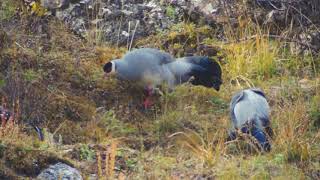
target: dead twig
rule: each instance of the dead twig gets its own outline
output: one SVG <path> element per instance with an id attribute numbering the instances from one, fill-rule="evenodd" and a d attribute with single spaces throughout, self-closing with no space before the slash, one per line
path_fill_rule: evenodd
<path id="1" fill-rule="evenodd" d="M 318 47 L 317 49 L 316 47 L 306 43 L 302 42 L 298 40 L 293 39 L 288 37 L 284 37 L 279 35 L 260 34 L 258 34 L 252 36 L 246 37 L 238 40 L 226 42 L 222 43 L 225 44 L 231 44 L 236 43 L 243 42 L 258 38 L 260 37 L 261 38 L 272 38 L 277 39 L 284 40 L 288 42 L 293 42 L 309 48 L 313 50 L 318 51 Z"/>
<path id="2" fill-rule="evenodd" d="M 138 26 L 140 21 L 138 20 L 137 19 L 135 26 L 133 34 L 131 38 L 131 42 L 130 43 L 128 51 L 129 50 L 130 51 L 132 46 L 133 40 Z"/>

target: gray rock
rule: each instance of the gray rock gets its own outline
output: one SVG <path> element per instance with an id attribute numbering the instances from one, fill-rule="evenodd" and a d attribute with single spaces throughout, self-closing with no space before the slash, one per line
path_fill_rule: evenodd
<path id="1" fill-rule="evenodd" d="M 148 36 L 169 28 L 174 25 L 180 22 L 187 16 L 189 16 L 188 20 L 192 21 L 197 24 L 200 22 L 199 18 L 204 19 L 208 23 L 210 19 L 212 20 L 211 14 L 217 11 L 216 4 L 206 0 L 194 0 L 190 1 L 184 0 L 168 1 L 146 0 L 98 0 L 83 0 L 76 3 L 70 3 L 66 8 L 57 10 L 56 15 L 57 18 L 65 22 L 75 33 L 80 35 L 85 38 L 90 39 L 89 35 L 92 30 L 96 30 L 99 31 L 99 37 L 101 37 L 101 43 L 106 41 L 112 44 L 124 45 L 133 40 Z"/>
<path id="2" fill-rule="evenodd" d="M 176 5 L 186 10 L 191 10 L 200 12 L 207 16 L 213 14 L 211 13 L 215 13 L 220 6 L 221 8 L 221 4 L 220 3 L 216 1 L 206 0 L 170 0 L 169 2 L 172 4 Z"/>
<path id="3" fill-rule="evenodd" d="M 278 34 L 282 30 L 286 30 L 291 33 L 285 35 L 290 38 L 292 42 L 290 46 L 291 50 L 292 50 L 298 54 L 310 54 L 308 53 L 316 54 L 320 52 L 320 0 L 301 0 L 297 1 L 287 0 L 250 0 L 247 2 L 251 2 L 251 13 L 254 14 L 254 19 L 258 20 L 258 24 L 267 24 L 270 29 L 270 34 Z"/>
<path id="4" fill-rule="evenodd" d="M 37 177 L 38 180 L 81 180 L 83 179 L 80 173 L 77 169 L 70 167 L 70 166 L 63 163 L 58 163 L 54 165 L 52 165 L 48 168 L 42 171 Z"/>

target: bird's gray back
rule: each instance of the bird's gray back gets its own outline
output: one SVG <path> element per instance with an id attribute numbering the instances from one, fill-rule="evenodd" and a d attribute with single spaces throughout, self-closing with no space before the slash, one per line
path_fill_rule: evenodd
<path id="1" fill-rule="evenodd" d="M 123 58 L 123 60 L 124 60 L 131 64 L 131 63 L 139 65 L 145 68 L 146 67 L 147 68 L 151 65 L 160 65 L 172 62 L 174 61 L 174 58 L 169 54 L 156 49 L 148 48 L 142 48 L 140 49 L 136 49 L 132 51 L 127 53 Z"/>
<path id="2" fill-rule="evenodd" d="M 260 91 L 250 89 L 246 89 L 239 92 L 235 95 L 233 97 L 231 101 L 230 108 L 230 110 L 231 118 L 236 128 L 240 128 L 242 126 L 247 122 L 253 122 L 251 121 L 261 120 L 253 123 L 261 127 L 264 126 L 269 123 L 269 110 L 270 112 L 269 106 L 264 96 L 260 92 Z"/>
<path id="3" fill-rule="evenodd" d="M 143 84 L 159 85 L 165 80 L 169 79 L 170 76 L 167 68 L 162 65 L 175 61 L 173 57 L 167 53 L 155 49 L 147 48 L 143 48 L 141 49 L 137 49 L 127 53 L 121 60 L 117 61 L 117 70 L 120 76 L 121 76 L 125 79 L 132 81 L 137 81 Z"/>
<path id="4" fill-rule="evenodd" d="M 190 71 L 193 65 L 193 64 L 182 61 L 180 58 L 175 61 L 165 65 L 163 66 L 166 66 L 172 74 L 171 78 L 173 78 L 174 85 L 177 85 L 185 82 L 189 80 L 191 76 Z"/>

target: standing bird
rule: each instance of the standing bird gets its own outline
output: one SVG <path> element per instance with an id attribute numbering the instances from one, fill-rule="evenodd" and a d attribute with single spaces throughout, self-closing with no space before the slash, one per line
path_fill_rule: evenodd
<path id="1" fill-rule="evenodd" d="M 243 133 L 251 134 L 259 143 L 261 147 L 264 151 L 271 151 L 271 145 L 266 134 L 268 134 L 271 138 L 273 134 L 270 126 L 270 122 L 269 117 L 270 109 L 264 93 L 262 90 L 258 89 L 250 88 L 252 89 L 248 89 L 242 90 L 233 96 L 230 105 L 230 114 L 234 129 L 239 130 Z M 230 133 L 228 140 L 232 140 L 236 138 L 236 134 L 234 131 Z"/>
<path id="2" fill-rule="evenodd" d="M 222 83 L 221 76 L 221 68 L 219 64 L 207 57 L 201 56 L 194 56 L 175 59 L 169 54 L 156 49 L 146 48 L 140 48 L 127 53 L 122 59 L 113 60 L 105 64 L 103 68 L 106 76 L 114 74 L 120 79 L 126 80 L 134 83 L 139 84 L 145 88 L 147 96 L 144 102 L 144 107 L 146 108 L 151 105 L 149 98 L 157 87 L 165 83 L 166 83 L 171 90 L 178 85 L 190 81 L 194 85 L 201 85 L 209 88 L 214 87 L 218 92 Z"/>

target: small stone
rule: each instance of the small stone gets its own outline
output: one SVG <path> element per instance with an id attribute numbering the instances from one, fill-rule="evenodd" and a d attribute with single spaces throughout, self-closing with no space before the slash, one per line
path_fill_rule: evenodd
<path id="1" fill-rule="evenodd" d="M 123 32 L 121 34 L 127 37 L 129 37 L 129 33 L 125 31 L 121 31 Z"/>

